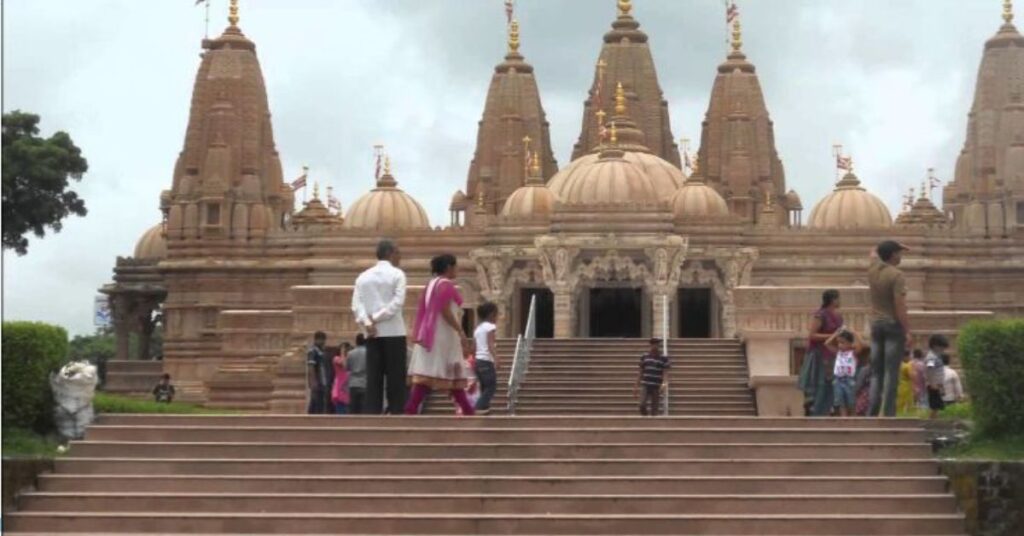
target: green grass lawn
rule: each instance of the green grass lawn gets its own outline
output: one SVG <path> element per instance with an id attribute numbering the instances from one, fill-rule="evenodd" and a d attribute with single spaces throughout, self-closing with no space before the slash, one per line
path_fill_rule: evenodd
<path id="1" fill-rule="evenodd" d="M 1024 434 L 997 439 L 981 438 L 971 438 L 966 443 L 941 451 L 940 456 L 949 458 L 967 460 L 1024 461 Z"/>
<path id="2" fill-rule="evenodd" d="M 946 420 L 969 420 L 972 418 L 970 402 L 962 402 L 948 407 L 938 413 L 938 418 Z M 928 419 L 930 415 L 930 411 L 925 408 L 915 408 L 909 412 L 900 413 L 899 417 L 911 417 L 923 419 Z"/>
<path id="3" fill-rule="evenodd" d="M 2 456 L 7 457 L 52 457 L 57 455 L 57 449 L 59 445 L 55 440 L 44 437 L 32 431 L 18 428 L 2 428 Z"/>
<path id="4" fill-rule="evenodd" d="M 195 405 L 180 403 L 158 403 L 154 401 L 110 394 L 101 392 L 97 392 L 94 399 L 94 409 L 97 414 L 108 413 L 155 414 L 226 414 L 235 413 L 230 411 L 210 409 Z"/>

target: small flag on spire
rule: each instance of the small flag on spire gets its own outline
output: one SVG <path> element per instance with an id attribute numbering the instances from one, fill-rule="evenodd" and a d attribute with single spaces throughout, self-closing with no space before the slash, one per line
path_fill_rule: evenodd
<path id="1" fill-rule="evenodd" d="M 327 205 L 328 209 L 336 213 L 340 213 L 342 207 L 341 206 L 340 200 L 335 197 L 333 193 L 333 187 L 328 186 L 327 191 Z"/>
<path id="2" fill-rule="evenodd" d="M 838 169 L 849 171 L 852 170 L 852 159 L 850 156 L 836 155 L 836 165 Z"/>
<path id="3" fill-rule="evenodd" d="M 734 1 L 727 1 L 727 5 L 726 18 L 728 24 L 731 24 L 739 15 L 739 10 L 737 6 Z"/>
<path id="4" fill-rule="evenodd" d="M 513 19 L 514 11 L 514 0 L 505 0 L 504 5 L 505 5 L 505 9 L 507 20 L 507 24 L 511 24 Z"/>
<path id="5" fill-rule="evenodd" d="M 379 180 L 381 176 L 382 168 L 383 149 L 383 145 L 374 145 L 375 159 L 375 180 Z"/>
<path id="6" fill-rule="evenodd" d="M 302 175 L 297 178 L 290 183 L 292 191 L 296 191 L 302 188 L 305 188 L 307 183 L 308 167 L 304 166 Z"/>

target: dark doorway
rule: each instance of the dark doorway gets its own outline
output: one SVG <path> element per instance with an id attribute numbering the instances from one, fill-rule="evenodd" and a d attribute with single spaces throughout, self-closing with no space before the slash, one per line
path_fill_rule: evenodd
<path id="1" fill-rule="evenodd" d="M 589 335 L 593 337 L 616 338 L 640 338 L 642 334 L 642 290 L 630 288 L 595 288 L 590 290 Z"/>
<path id="2" fill-rule="evenodd" d="M 712 329 L 711 314 L 712 309 L 711 294 L 711 288 L 685 288 L 679 290 L 678 296 L 679 308 L 679 336 L 683 338 L 710 338 Z"/>
<path id="3" fill-rule="evenodd" d="M 536 320 L 535 337 L 540 338 L 554 338 L 554 332 L 553 292 L 546 288 L 523 288 L 520 293 L 520 323 L 519 321 L 520 331 L 525 330 L 528 318 L 531 298 L 536 296 Z"/>

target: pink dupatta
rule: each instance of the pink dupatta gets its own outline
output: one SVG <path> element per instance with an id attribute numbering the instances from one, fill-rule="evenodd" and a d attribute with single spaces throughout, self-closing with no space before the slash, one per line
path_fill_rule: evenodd
<path id="1" fill-rule="evenodd" d="M 433 343 L 438 323 L 441 319 L 443 308 L 448 307 L 449 302 L 453 301 L 460 307 L 463 303 L 463 299 L 452 281 L 443 277 L 436 277 L 430 281 L 420 298 L 414 328 L 414 340 L 428 351 L 432 350 Z"/>

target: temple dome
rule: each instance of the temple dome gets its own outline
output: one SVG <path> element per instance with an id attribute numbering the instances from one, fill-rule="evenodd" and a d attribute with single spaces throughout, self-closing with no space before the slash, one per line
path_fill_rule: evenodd
<path id="1" fill-rule="evenodd" d="M 686 179 L 681 170 L 671 163 L 653 154 L 646 152 L 624 151 L 622 159 L 641 168 L 650 178 L 653 183 L 659 199 L 670 200 Z M 547 187 L 559 198 L 563 198 L 563 192 L 569 183 L 575 181 L 574 177 L 580 170 L 597 162 L 600 156 L 597 151 L 583 156 L 573 161 L 551 178 Z"/>
<path id="2" fill-rule="evenodd" d="M 703 182 L 702 178 L 694 174 L 675 194 L 672 200 L 673 213 L 677 220 L 708 219 L 726 218 L 730 214 L 727 204 L 722 196 L 715 190 Z"/>
<path id="3" fill-rule="evenodd" d="M 548 187 L 563 205 L 608 205 L 655 204 L 666 197 L 659 195 L 658 185 L 652 177 L 641 165 L 627 159 L 627 155 L 639 153 L 627 153 L 616 148 L 607 148 L 598 155 L 587 155 L 595 158 L 574 166 L 575 162 L 552 178 Z"/>
<path id="4" fill-rule="evenodd" d="M 378 181 L 376 187 L 353 203 L 345 217 L 344 227 L 348 229 L 363 229 L 385 231 L 416 230 L 430 229 L 429 219 L 423 207 L 411 196 L 397 187 L 397 182 L 388 171 Z"/>
<path id="5" fill-rule="evenodd" d="M 141 236 L 136 245 L 134 251 L 134 259 L 164 259 L 167 254 L 167 244 L 164 234 L 163 223 L 154 226 L 149 229 Z"/>
<path id="6" fill-rule="evenodd" d="M 506 201 L 500 214 L 504 217 L 514 219 L 527 219 L 548 217 L 552 213 L 557 201 L 556 197 L 545 184 L 541 174 L 541 167 L 538 153 L 534 155 L 533 161 L 526 184 L 515 190 Z"/>
<path id="7" fill-rule="evenodd" d="M 461 190 L 457 190 L 453 196 L 450 203 L 449 210 L 454 211 L 458 211 L 465 210 L 468 206 L 468 199 L 465 193 Z"/>
<path id="8" fill-rule="evenodd" d="M 880 199 L 863 188 L 858 178 L 852 172 L 848 172 L 836 185 L 834 191 L 818 202 L 812 211 L 808 223 L 809 227 L 823 229 L 875 228 L 884 228 L 892 226 L 892 218 L 888 209 Z"/>
<path id="9" fill-rule="evenodd" d="M 801 199 L 798 193 L 795 190 L 791 189 L 786 193 L 785 198 L 786 206 L 787 210 L 796 211 L 803 210 L 803 207 Z"/>

